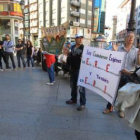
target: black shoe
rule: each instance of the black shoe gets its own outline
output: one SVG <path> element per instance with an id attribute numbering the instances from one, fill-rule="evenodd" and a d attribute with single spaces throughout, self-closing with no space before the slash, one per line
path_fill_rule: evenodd
<path id="1" fill-rule="evenodd" d="M 71 100 L 67 100 L 66 103 L 67 104 L 76 104 L 77 102 L 78 101 L 73 101 L 70 99 Z"/>
<path id="2" fill-rule="evenodd" d="M 85 107 L 84 105 L 80 105 L 77 109 L 79 111 L 81 111 L 86 108 Z"/>
<path id="3" fill-rule="evenodd" d="M 11 67 L 6 67 L 6 69 L 11 69 Z"/>

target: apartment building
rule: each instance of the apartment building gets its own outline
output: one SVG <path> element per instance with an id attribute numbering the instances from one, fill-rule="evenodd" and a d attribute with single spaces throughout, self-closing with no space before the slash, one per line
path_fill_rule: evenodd
<path id="1" fill-rule="evenodd" d="M 140 41 L 140 1 L 138 0 L 136 6 L 136 46 Z"/>
<path id="2" fill-rule="evenodd" d="M 93 11 L 92 20 L 93 18 L 92 23 L 92 33 L 97 34 L 104 34 L 105 26 L 105 19 L 106 5 L 106 0 L 93 0 Z"/>
<path id="3" fill-rule="evenodd" d="M 117 31 L 116 35 L 117 41 L 121 43 L 124 43 L 124 38 L 126 33 L 127 33 L 128 23 L 130 18 L 131 4 L 131 0 L 124 0 L 120 5 L 118 8 L 117 18 L 118 16 L 117 23 L 117 29 L 116 33 Z"/>
<path id="4" fill-rule="evenodd" d="M 117 16 L 113 16 L 112 21 L 112 39 L 110 40 L 116 40 L 116 36 L 117 24 Z"/>
<path id="5" fill-rule="evenodd" d="M 11 37 L 11 38 L 14 42 L 14 44 L 16 44 L 18 37 L 19 39 L 20 33 L 19 24 L 23 17 L 21 9 L 19 2 L 19 0 L 0 0 L 0 39 L 4 40 L 5 34 L 9 34 Z"/>
<path id="6" fill-rule="evenodd" d="M 56 26 L 60 25 L 68 21 L 69 25 L 69 27 L 67 33 L 67 38 L 72 41 L 76 33 L 80 33 L 84 35 L 86 39 L 89 39 L 90 41 L 91 30 L 91 26 L 92 8 L 92 0 L 39 0 L 38 6 L 39 20 L 39 38 L 41 38 L 41 29 L 40 31 L 41 26 L 45 27 L 49 27 Z"/>

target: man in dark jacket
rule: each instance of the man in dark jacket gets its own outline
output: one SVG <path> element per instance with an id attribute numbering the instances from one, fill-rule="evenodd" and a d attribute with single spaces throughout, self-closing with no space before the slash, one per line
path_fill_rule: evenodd
<path id="1" fill-rule="evenodd" d="M 71 68 L 70 77 L 71 94 L 71 99 L 67 101 L 66 100 L 66 104 L 73 104 L 77 103 L 77 84 L 79 73 L 80 68 L 81 60 L 82 55 L 84 46 L 83 43 L 83 36 L 81 35 L 76 35 L 75 38 L 75 43 L 76 43 L 73 47 L 72 45 L 71 51 L 68 56 L 67 60 L 67 64 L 70 65 Z M 83 110 L 85 108 L 86 100 L 86 92 L 84 87 L 80 87 L 79 89 L 80 95 L 80 106 L 78 108 L 79 111 Z"/>
<path id="2" fill-rule="evenodd" d="M 3 41 L 0 41 L 0 71 L 3 71 L 2 62 L 2 57 L 6 65 L 6 62 L 4 54 L 4 50 L 2 46 L 3 45 Z"/>
<path id="3" fill-rule="evenodd" d="M 24 45 L 20 39 L 18 39 L 18 44 L 16 46 L 15 50 L 17 50 L 17 56 L 18 66 L 19 70 L 21 67 L 20 62 L 20 58 L 22 61 L 24 70 L 26 68 L 26 64 L 24 58 L 24 53 L 25 55 L 24 49 Z"/>

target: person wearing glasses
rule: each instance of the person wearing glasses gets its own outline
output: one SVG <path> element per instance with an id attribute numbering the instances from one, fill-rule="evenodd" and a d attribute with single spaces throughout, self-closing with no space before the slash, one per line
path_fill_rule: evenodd
<path id="1" fill-rule="evenodd" d="M 17 44 L 15 49 L 17 52 L 17 56 L 18 68 L 21 69 L 20 58 L 22 61 L 23 65 L 23 69 L 27 68 L 26 67 L 26 65 L 24 57 L 24 43 L 23 45 L 22 40 L 18 39 L 18 44 Z"/>

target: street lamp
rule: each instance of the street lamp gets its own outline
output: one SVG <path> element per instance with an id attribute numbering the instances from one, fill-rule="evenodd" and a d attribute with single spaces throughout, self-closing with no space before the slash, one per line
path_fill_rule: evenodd
<path id="1" fill-rule="evenodd" d="M 132 1 L 131 4 L 131 8 L 130 19 L 128 25 L 128 30 L 127 28 L 128 33 L 129 31 L 133 31 L 134 33 L 135 29 L 135 22 L 136 24 L 135 19 L 135 12 L 136 4 L 136 0 L 130 0 Z"/>
<path id="2" fill-rule="evenodd" d="M 25 15 L 24 14 L 25 2 L 24 0 L 21 0 L 20 3 L 21 8 L 23 16 L 23 40 L 25 44 Z"/>

